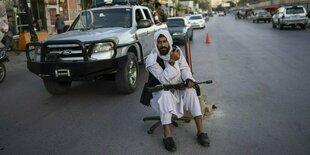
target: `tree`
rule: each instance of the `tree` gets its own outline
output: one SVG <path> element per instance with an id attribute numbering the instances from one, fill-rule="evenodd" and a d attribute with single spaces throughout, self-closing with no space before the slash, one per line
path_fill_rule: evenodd
<path id="1" fill-rule="evenodd" d="M 226 2 L 230 4 L 230 7 L 236 7 L 236 4 L 232 1 L 230 1 Z"/>
<path id="2" fill-rule="evenodd" d="M 184 10 L 184 7 L 179 1 L 176 5 L 176 9 L 179 11 Z"/>
<path id="3" fill-rule="evenodd" d="M 246 5 L 247 3 L 252 4 L 257 2 L 257 0 L 239 0 L 239 3 L 237 4 L 242 5 Z"/>
<path id="4" fill-rule="evenodd" d="M 177 16 L 180 16 L 180 12 L 181 14 L 185 12 L 185 8 L 179 1 L 175 6 Z"/>
<path id="5" fill-rule="evenodd" d="M 198 1 L 199 7 L 204 10 L 208 10 L 210 7 L 210 3 L 207 1 Z M 196 1 L 197 1 L 198 0 L 196 0 Z"/>

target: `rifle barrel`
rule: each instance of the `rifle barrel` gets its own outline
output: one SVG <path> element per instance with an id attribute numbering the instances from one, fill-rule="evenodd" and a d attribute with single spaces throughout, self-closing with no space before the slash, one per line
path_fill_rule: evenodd
<path id="1" fill-rule="evenodd" d="M 214 82 L 211 80 L 206 80 L 208 81 L 198 82 L 196 83 L 198 84 L 210 84 Z"/>
<path id="2" fill-rule="evenodd" d="M 147 87 L 147 91 L 151 92 L 155 92 L 165 89 L 163 90 L 178 89 L 185 89 L 185 87 L 184 83 L 182 83 L 178 84 L 164 85 L 159 85 L 152 87 Z M 206 80 L 208 81 L 198 82 L 196 83 L 198 84 L 210 84 L 214 82 L 211 80 Z"/>

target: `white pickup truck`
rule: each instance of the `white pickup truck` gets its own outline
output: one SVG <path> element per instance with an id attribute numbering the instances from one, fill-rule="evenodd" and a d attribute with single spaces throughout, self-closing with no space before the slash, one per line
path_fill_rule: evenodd
<path id="1" fill-rule="evenodd" d="M 91 81 L 107 77 L 110 79 L 114 79 L 117 89 L 121 93 L 132 93 L 136 89 L 139 76 L 139 64 L 142 64 L 144 59 L 150 52 L 154 46 L 153 39 L 154 32 L 160 29 L 167 29 L 166 24 L 155 24 L 151 11 L 147 7 L 136 5 L 120 5 L 118 6 L 106 6 L 85 10 L 80 13 L 68 30 L 64 33 L 50 37 L 45 41 L 41 43 L 29 43 L 26 54 L 27 58 L 27 65 L 29 70 L 42 78 L 46 89 L 50 94 L 63 94 L 69 91 L 72 81 Z"/>

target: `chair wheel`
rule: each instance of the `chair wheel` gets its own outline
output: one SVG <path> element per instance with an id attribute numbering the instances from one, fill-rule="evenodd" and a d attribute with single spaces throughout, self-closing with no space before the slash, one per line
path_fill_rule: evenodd
<path id="1" fill-rule="evenodd" d="M 178 127 L 178 123 L 177 123 L 173 121 L 174 122 L 170 123 L 176 127 Z"/>
<path id="2" fill-rule="evenodd" d="M 148 130 L 147 133 L 149 134 L 153 134 L 153 131 L 152 130 Z"/>

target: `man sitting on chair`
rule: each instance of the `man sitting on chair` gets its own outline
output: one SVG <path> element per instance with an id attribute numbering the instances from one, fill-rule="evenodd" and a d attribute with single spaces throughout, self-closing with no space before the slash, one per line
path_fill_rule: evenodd
<path id="1" fill-rule="evenodd" d="M 184 115 L 184 110 L 187 110 L 191 112 L 194 118 L 196 124 L 197 130 L 197 138 L 199 143 L 203 146 L 209 146 L 210 142 L 206 132 L 204 130 L 202 122 L 202 115 L 199 100 L 195 89 L 193 88 L 195 84 L 193 76 L 184 56 L 183 56 L 180 48 L 176 48 L 174 52 L 172 46 L 173 41 L 172 38 L 167 30 L 158 30 L 154 35 L 154 39 L 155 47 L 148 56 L 145 63 L 146 70 L 150 72 L 161 84 L 178 84 L 186 81 L 186 88 L 183 90 L 174 89 L 172 90 L 162 90 L 157 92 L 153 92 L 152 95 L 153 96 L 150 102 L 151 106 L 160 114 L 161 123 L 163 127 L 164 133 L 164 138 L 163 140 L 165 148 L 169 151 L 175 151 L 176 147 L 173 139 L 170 125 L 172 121 L 172 115 L 174 114 L 179 118 Z M 157 62 L 160 62 L 156 59 L 161 59 L 161 64 Z"/>

